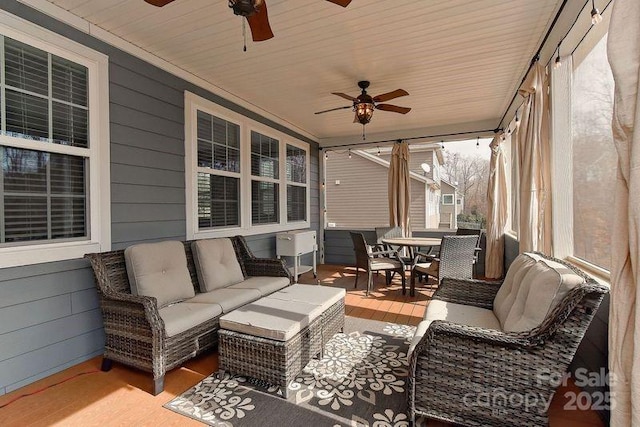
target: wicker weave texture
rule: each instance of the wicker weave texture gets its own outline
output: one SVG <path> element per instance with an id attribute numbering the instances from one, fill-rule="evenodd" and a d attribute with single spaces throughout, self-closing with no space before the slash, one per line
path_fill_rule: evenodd
<path id="1" fill-rule="evenodd" d="M 315 319 L 305 328 L 288 341 L 279 341 L 223 329 L 219 329 L 219 362 L 220 370 L 248 376 L 271 384 L 280 387 L 285 398 L 287 386 L 302 370 L 310 360 L 320 353 L 327 341 L 344 327 L 344 300 L 342 299 L 326 310 L 322 315 Z"/>
<path id="2" fill-rule="evenodd" d="M 420 415 L 468 426 L 539 426 L 548 424 L 547 405 L 559 385 L 550 379 L 565 373 L 607 289 L 570 265 L 571 269 L 586 279 L 585 283 L 568 294 L 536 329 L 519 333 L 510 333 L 438 321 L 432 323 L 411 357 L 408 395 L 411 420 Z M 491 309 L 487 302 L 492 301 L 499 287 L 494 282 L 444 280 L 433 298 L 468 305 L 473 297 L 477 298 L 477 306 Z"/>
<path id="3" fill-rule="evenodd" d="M 93 269 L 102 312 L 105 334 L 105 343 L 104 358 L 116 361 L 152 373 L 154 380 L 162 379 L 167 371 L 215 346 L 217 342 L 218 318 L 211 319 L 178 335 L 167 338 L 163 321 L 160 317 L 155 298 L 132 295 L 127 273 L 123 250 L 101 253 L 87 254 Z M 235 236 L 232 241 L 243 272 L 250 272 L 252 276 L 275 276 L 292 277 L 282 260 L 271 260 L 255 258 L 242 236 Z M 195 292 L 200 293 L 195 266 L 191 250 L 191 241 L 184 242 L 188 267 Z"/>

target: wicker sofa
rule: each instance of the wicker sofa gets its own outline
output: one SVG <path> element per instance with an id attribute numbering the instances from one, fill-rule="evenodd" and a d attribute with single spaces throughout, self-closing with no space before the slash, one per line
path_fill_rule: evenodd
<path id="1" fill-rule="evenodd" d="M 231 300 L 224 295 L 213 298 L 201 291 L 202 287 L 198 279 L 198 266 L 194 260 L 191 241 L 183 242 L 189 276 L 195 295 L 194 302 L 205 303 L 197 306 L 186 301 L 186 316 L 179 311 L 181 302 L 164 308 L 158 306 L 157 299 L 151 296 L 133 295 L 125 258 L 125 250 L 119 250 L 102 253 L 86 254 L 93 268 L 102 310 L 105 335 L 105 346 L 102 369 L 106 371 L 111 368 L 111 362 L 116 361 L 152 373 L 154 381 L 153 394 L 157 395 L 164 389 L 164 374 L 217 344 L 220 316 L 240 305 L 248 303 L 290 284 L 291 276 L 283 260 L 255 258 L 242 235 L 230 239 L 235 254 L 231 254 L 238 262 L 249 289 L 234 291 Z M 204 318 L 201 311 L 190 319 L 196 324 L 185 326 L 184 319 L 189 317 L 188 305 L 200 308 L 207 306 Z M 260 289 L 260 281 L 257 277 L 284 278 L 279 285 Z M 173 326 L 166 325 L 164 321 L 172 317 Z M 228 298 L 228 303 L 219 299 Z"/>
<path id="2" fill-rule="evenodd" d="M 571 361 L 595 313 L 608 289 L 574 267 L 559 260 L 536 253 L 520 255 L 512 264 L 503 282 L 494 282 L 445 278 L 429 303 L 423 320 L 418 327 L 409 352 L 409 416 L 413 423 L 420 416 L 471 426 L 535 426 L 548 425 L 548 405 Z"/>

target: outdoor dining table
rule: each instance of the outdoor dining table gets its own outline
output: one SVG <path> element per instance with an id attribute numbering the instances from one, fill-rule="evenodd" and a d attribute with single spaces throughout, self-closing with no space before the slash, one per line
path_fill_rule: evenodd
<path id="1" fill-rule="evenodd" d="M 440 246 L 443 238 L 437 237 L 396 237 L 394 238 L 385 238 L 381 239 L 382 243 L 392 246 L 397 246 L 403 248 L 407 248 L 409 252 L 409 256 L 413 259 L 415 250 L 425 247 L 429 247 Z"/>

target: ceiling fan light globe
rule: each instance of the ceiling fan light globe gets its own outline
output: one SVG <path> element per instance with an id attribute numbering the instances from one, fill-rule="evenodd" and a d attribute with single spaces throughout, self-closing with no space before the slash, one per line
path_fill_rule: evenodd
<path id="1" fill-rule="evenodd" d="M 354 105 L 357 120 L 360 124 L 364 125 L 370 122 L 373 115 L 374 109 L 375 107 L 373 103 L 369 102 L 359 102 Z"/>

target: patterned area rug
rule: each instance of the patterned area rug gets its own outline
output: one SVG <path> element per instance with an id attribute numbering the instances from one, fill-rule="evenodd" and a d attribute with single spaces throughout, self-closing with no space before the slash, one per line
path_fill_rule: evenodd
<path id="1" fill-rule="evenodd" d="M 254 380 L 240 376 L 226 376 L 219 379 L 214 373 L 164 406 L 169 409 L 212 426 L 272 426 L 276 427 L 293 426 L 390 426 L 399 427 L 408 425 L 406 389 L 408 370 L 407 349 L 415 328 L 410 326 L 346 317 L 345 333 L 337 334 L 327 343 L 322 360 L 312 360 L 295 380 L 289 384 L 289 399 L 285 400 L 275 387 L 263 387 Z"/>

